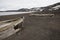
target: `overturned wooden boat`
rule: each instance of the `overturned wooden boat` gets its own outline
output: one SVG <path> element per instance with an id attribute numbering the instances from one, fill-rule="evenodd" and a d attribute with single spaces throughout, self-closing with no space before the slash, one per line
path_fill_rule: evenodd
<path id="1" fill-rule="evenodd" d="M 22 29 L 22 25 L 24 18 L 17 18 L 15 19 L 8 20 L 2 21 L 0 21 L 0 39 L 3 39 L 10 36 L 11 35 Z"/>

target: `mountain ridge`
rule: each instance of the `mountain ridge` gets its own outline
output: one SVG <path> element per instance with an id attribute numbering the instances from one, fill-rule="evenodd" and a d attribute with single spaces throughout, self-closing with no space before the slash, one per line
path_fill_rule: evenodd
<path id="1" fill-rule="evenodd" d="M 22 8 L 17 10 L 13 10 L 1 11 L 0 12 L 23 12 L 34 11 L 41 11 L 39 12 L 46 11 L 51 11 L 60 10 L 60 2 L 56 3 L 45 7 L 38 7 L 27 9 L 29 8 Z"/>

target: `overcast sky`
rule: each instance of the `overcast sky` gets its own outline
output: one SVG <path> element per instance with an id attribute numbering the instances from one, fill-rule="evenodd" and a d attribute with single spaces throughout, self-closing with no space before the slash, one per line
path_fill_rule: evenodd
<path id="1" fill-rule="evenodd" d="M 38 7 L 42 7 L 50 5 L 55 3 L 60 2 L 60 0 L 0 0 L 0 8 L 1 12 L 3 10 L 9 10 L 14 9 L 27 8 Z"/>

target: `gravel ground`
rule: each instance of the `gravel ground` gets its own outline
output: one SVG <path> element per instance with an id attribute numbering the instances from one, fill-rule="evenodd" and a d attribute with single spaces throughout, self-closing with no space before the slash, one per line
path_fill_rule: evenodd
<path id="1" fill-rule="evenodd" d="M 23 23 L 24 29 L 21 31 L 20 31 L 17 33 L 3 40 L 60 40 L 60 15 L 56 15 L 53 17 L 38 17 L 30 16 L 26 16 L 25 18 L 24 25 Z"/>

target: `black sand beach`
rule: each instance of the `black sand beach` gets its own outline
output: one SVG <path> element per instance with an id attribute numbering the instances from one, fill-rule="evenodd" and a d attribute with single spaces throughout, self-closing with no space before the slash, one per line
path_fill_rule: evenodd
<path id="1" fill-rule="evenodd" d="M 24 25 L 23 23 L 24 29 L 21 31 L 20 31 L 17 33 L 3 40 L 60 40 L 60 15 L 58 14 L 57 14 L 52 17 L 41 17 L 29 16 L 25 16 Z"/>

